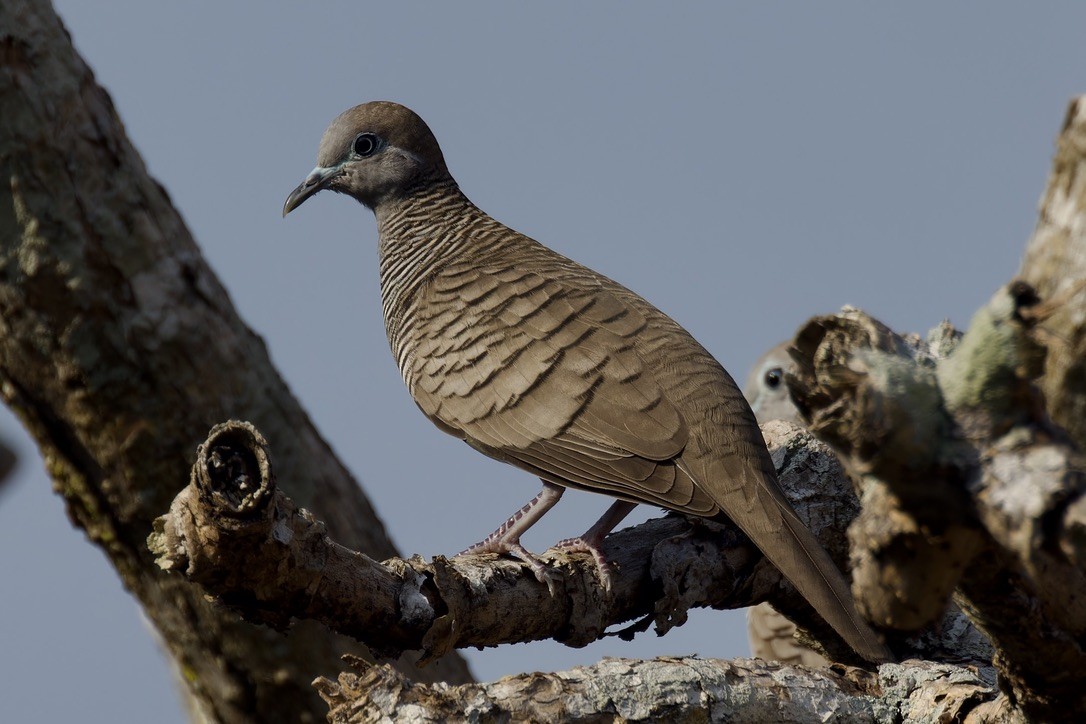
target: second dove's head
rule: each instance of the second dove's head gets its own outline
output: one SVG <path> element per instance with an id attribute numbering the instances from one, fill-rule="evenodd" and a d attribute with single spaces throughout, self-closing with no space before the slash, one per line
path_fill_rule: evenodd
<path id="1" fill-rule="evenodd" d="M 353 107 L 333 120 L 321 139 L 316 167 L 288 197 L 283 208 L 284 216 L 319 191 L 326 189 L 350 195 L 370 208 L 374 208 L 384 201 L 396 199 L 431 181 L 448 178 L 448 172 L 439 145 L 426 123 L 410 109 L 392 102 L 376 101 Z"/>

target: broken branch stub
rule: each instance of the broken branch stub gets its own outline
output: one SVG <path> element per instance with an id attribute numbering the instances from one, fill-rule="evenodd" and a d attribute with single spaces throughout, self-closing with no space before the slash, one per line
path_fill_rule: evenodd
<path id="1" fill-rule="evenodd" d="M 232 420 L 215 426 L 198 449 L 193 471 L 193 478 L 201 494 L 210 497 L 213 505 L 225 514 L 240 517 L 250 515 L 269 501 L 275 489 L 275 482 L 267 442 L 251 423 Z"/>

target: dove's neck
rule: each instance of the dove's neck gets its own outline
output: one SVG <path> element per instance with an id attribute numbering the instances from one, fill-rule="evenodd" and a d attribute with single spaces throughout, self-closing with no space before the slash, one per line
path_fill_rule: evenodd
<path id="1" fill-rule="evenodd" d="M 392 279 L 386 278 L 386 261 L 392 262 L 397 272 L 405 267 L 424 268 L 456 251 L 458 246 L 464 242 L 462 231 L 466 222 L 476 217 L 485 216 L 460 190 L 455 181 L 448 178 L 418 188 L 409 194 L 382 202 L 374 211 L 378 226 L 381 261 L 382 284 Z"/>
<path id="2" fill-rule="evenodd" d="M 439 271 L 450 264 L 470 262 L 473 254 L 479 251 L 480 230 L 496 223 L 469 200 L 451 178 L 428 184 L 409 195 L 382 203 L 375 210 L 379 235 L 380 282 L 383 312 L 388 338 L 402 370 L 403 353 L 422 312 L 419 308 L 420 294 Z"/>

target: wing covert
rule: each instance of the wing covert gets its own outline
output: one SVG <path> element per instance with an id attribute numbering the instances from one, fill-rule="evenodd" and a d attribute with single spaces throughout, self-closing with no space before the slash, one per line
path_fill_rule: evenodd
<path id="1" fill-rule="evenodd" d="M 489 273 L 486 268 L 459 266 L 449 268 L 431 282 L 419 307 L 429 313 L 419 320 L 420 340 L 410 357 L 410 370 L 405 374 L 419 407 L 443 429 L 471 441 L 473 446 L 553 481 L 674 508 L 685 500 L 701 515 L 713 505 L 672 461 L 686 447 L 688 427 L 638 355 L 634 337 L 647 325 L 643 315 L 600 286 L 573 285 L 559 275 L 552 278 L 520 268 Z"/>

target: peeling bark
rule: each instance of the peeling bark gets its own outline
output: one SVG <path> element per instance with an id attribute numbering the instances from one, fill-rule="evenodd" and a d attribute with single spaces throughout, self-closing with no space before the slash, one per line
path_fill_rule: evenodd
<path id="1" fill-rule="evenodd" d="M 457 647 L 480 646 L 553 638 L 578 647 L 600 638 L 608 626 L 638 619 L 642 628 L 653 621 L 660 633 L 685 621 L 689 606 L 746 606 L 754 595 L 786 590 L 774 568 L 762 566 L 760 553 L 736 531 L 671 515 L 607 537 L 605 552 L 615 566 L 610 594 L 601 589 L 591 556 L 552 549 L 543 557 L 560 576 L 561 586 L 553 593 L 522 562 L 489 554 L 444 558 L 377 561 L 337 544 L 326 534 L 325 526 L 276 488 L 267 443 L 251 424 L 234 422 L 216 426 L 200 449 L 190 485 L 174 500 L 169 514 L 157 522 L 150 544 L 163 568 L 178 571 L 253 620 L 284 627 L 292 617 L 316 619 L 367 644 L 372 649 L 392 658 L 410 649 L 424 649 L 424 660 L 437 658 Z M 822 518 L 818 531 L 835 520 Z"/>

